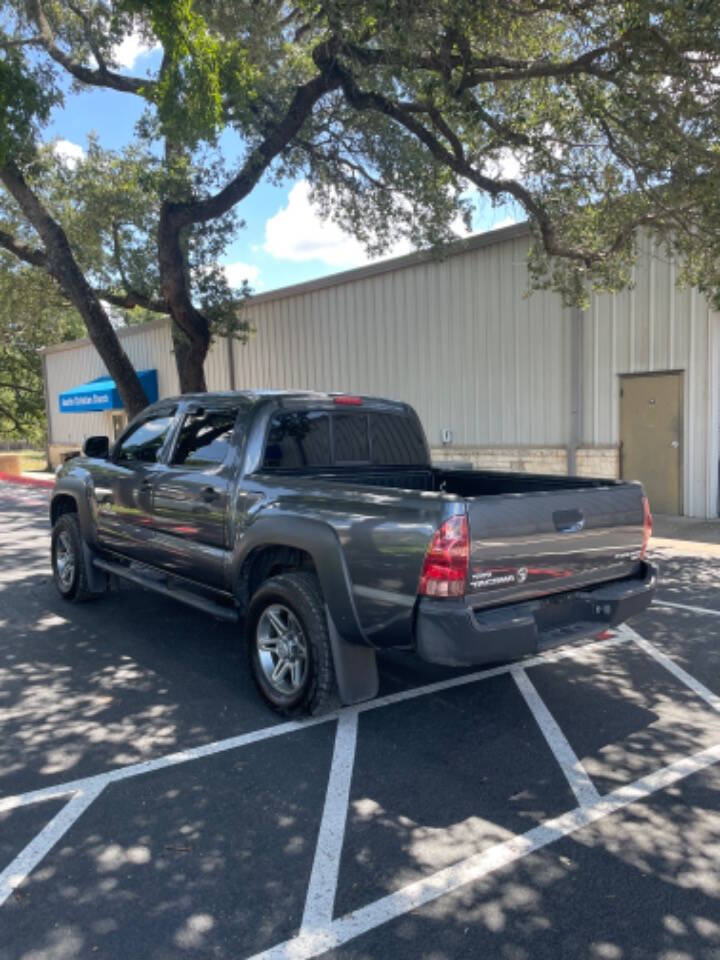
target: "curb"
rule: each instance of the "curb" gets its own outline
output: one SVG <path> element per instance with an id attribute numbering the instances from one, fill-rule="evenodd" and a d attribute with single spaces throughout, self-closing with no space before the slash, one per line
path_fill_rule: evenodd
<path id="1" fill-rule="evenodd" d="M 16 475 L 0 472 L 0 481 L 33 487 L 48 488 L 54 488 L 55 484 L 54 480 Z"/>

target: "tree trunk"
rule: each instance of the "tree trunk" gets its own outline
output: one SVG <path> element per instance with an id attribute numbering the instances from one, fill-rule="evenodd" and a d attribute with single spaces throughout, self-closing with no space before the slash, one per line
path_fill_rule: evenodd
<path id="1" fill-rule="evenodd" d="M 201 393 L 207 391 L 204 369 L 204 361 L 208 347 L 191 343 L 185 336 L 182 330 L 173 322 L 172 329 L 173 346 L 181 393 Z"/>
<path id="2" fill-rule="evenodd" d="M 182 244 L 182 228 L 174 214 L 172 205 L 166 201 L 161 208 L 158 236 L 158 249 L 160 273 L 163 294 L 168 305 L 172 320 L 172 334 L 176 365 L 182 393 L 207 391 L 204 370 L 204 363 L 210 346 L 211 334 L 208 319 L 192 304 L 187 281 L 187 266 Z"/>
<path id="3" fill-rule="evenodd" d="M 84 320 L 90 338 L 116 384 L 128 416 L 133 417 L 148 405 L 147 397 L 137 375 L 99 299 L 88 283 L 75 259 L 63 229 L 48 213 L 12 162 L 0 168 L 0 178 L 37 232 L 44 244 L 47 261 L 46 269 L 52 275 Z"/>

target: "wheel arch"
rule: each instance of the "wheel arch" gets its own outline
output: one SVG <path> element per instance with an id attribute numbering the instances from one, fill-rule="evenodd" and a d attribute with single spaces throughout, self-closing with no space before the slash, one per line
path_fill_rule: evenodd
<path id="1" fill-rule="evenodd" d="M 302 518 L 279 517 L 256 520 L 244 536 L 242 543 L 243 550 L 234 557 L 236 590 L 249 590 L 243 577 L 246 561 L 264 555 L 255 551 L 292 550 L 309 559 L 320 583 L 327 614 L 329 635 L 337 681 L 341 699 L 345 705 L 375 697 L 379 686 L 375 649 L 363 633 L 353 599 L 350 580 L 341 545 L 334 530 L 328 524 Z"/>

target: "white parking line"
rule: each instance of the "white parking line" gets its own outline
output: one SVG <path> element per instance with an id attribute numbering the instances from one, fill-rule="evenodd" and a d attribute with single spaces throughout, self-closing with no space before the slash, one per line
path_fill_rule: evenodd
<path id="1" fill-rule="evenodd" d="M 572 647 L 528 659 L 520 664 L 510 664 L 387 696 L 328 716 L 282 724 L 91 777 L 0 801 L 0 811 L 80 790 L 0 876 L 8 894 L 36 866 L 107 784 L 338 719 L 331 770 L 300 934 L 257 955 L 253 960 L 307 960 L 342 944 L 495 871 L 720 761 L 720 745 L 713 746 L 620 788 L 603 798 L 598 795 L 565 737 L 525 673 L 526 668 L 573 655 L 578 648 Z M 581 806 L 407 886 L 333 921 L 332 914 L 341 859 L 356 742 L 358 717 L 361 712 L 511 672 L 575 793 Z M 583 645 L 582 651 L 633 641 L 707 702 L 718 708 L 715 695 L 627 626 L 611 639 Z"/>
<path id="2" fill-rule="evenodd" d="M 720 712 L 720 697 L 691 675 L 649 641 L 642 637 L 626 624 L 624 629 L 632 638 L 636 645 L 644 651 L 714 709 Z"/>
<path id="3" fill-rule="evenodd" d="M 335 920 L 326 930 L 303 934 L 253 956 L 250 960 L 306 960 L 342 945 L 355 938 L 492 873 L 628 806 L 707 768 L 720 761 L 720 744 L 674 763 L 615 791 L 587 807 L 579 807 L 432 875 L 410 884 L 391 894 Z"/>
<path id="4" fill-rule="evenodd" d="M 301 928 L 302 933 L 325 928 L 332 921 L 349 803 L 350 789 L 356 750 L 358 719 L 358 710 L 350 709 L 339 718 L 325 803 L 305 905 Z"/>
<path id="5" fill-rule="evenodd" d="M 0 812 L 66 795 L 99 783 L 105 785 L 224 752 L 336 720 L 342 711 L 296 721 L 289 721 L 196 747 L 71 781 L 0 799 Z M 350 709 L 362 712 L 378 709 L 397 703 L 509 673 L 518 665 L 508 664 L 502 666 L 459 676 L 402 691 L 359 704 Z M 572 657 L 580 650 L 602 649 L 631 641 L 631 635 L 620 635 L 585 644 L 581 647 L 569 646 L 522 660 L 522 667 L 527 668 Z"/>
<path id="6" fill-rule="evenodd" d="M 699 607 L 675 602 L 665 601 L 657 598 L 652 605 L 656 607 L 667 607 L 674 608 L 703 615 L 708 615 L 720 617 L 720 611 L 708 608 Z"/>
<path id="7" fill-rule="evenodd" d="M 518 668 L 512 671 L 512 675 L 524 699 L 531 711 L 556 760 L 561 768 L 575 796 L 580 807 L 591 807 L 601 799 L 598 792 L 564 734 L 524 670 Z"/>
<path id="8" fill-rule="evenodd" d="M 1 907 L 13 892 L 56 844 L 104 789 L 102 785 L 96 784 L 77 792 L 0 874 L 0 905 Z"/>

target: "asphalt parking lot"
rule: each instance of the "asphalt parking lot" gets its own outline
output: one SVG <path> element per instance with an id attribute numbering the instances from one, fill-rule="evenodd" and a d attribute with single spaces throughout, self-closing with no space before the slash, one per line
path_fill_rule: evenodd
<path id="1" fill-rule="evenodd" d="M 0 960 L 227 958 L 448 958 L 642 960 L 720 960 L 720 555 L 664 555 L 658 605 L 610 637 L 513 665 L 474 673 L 436 669 L 397 655 L 382 660 L 380 698 L 320 721 L 283 723 L 262 704 L 247 675 L 238 629 L 131 586 L 85 606 L 67 606 L 57 597 L 49 577 L 46 491 L 1 486 L 0 502 Z"/>

